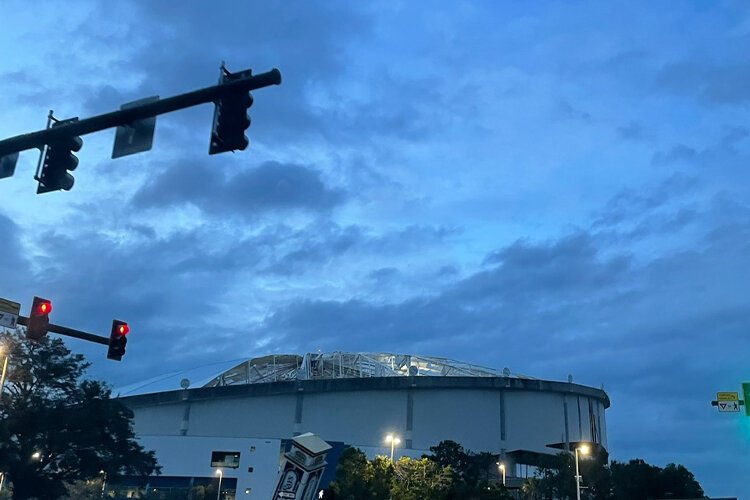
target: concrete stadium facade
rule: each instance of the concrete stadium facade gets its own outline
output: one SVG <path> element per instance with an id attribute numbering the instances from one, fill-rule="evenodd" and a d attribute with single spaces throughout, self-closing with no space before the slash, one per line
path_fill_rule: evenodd
<path id="1" fill-rule="evenodd" d="M 284 440 L 304 432 L 313 432 L 325 440 L 358 447 L 371 455 L 390 452 L 384 443 L 384 435 L 395 434 L 402 438 L 396 454 L 419 456 L 442 440 L 454 440 L 473 452 L 491 452 L 506 462 L 510 476 L 519 475 L 521 464 L 536 465 L 545 457 L 573 447 L 579 442 L 587 442 L 606 452 L 607 442 L 605 411 L 611 403 L 603 390 L 572 383 L 537 379 L 441 358 L 375 353 L 313 353 L 302 356 L 278 355 L 213 366 L 213 370 L 199 375 L 199 387 L 192 388 L 186 371 L 120 390 L 120 399 L 133 410 L 136 434 L 153 442 L 159 436 Z"/>

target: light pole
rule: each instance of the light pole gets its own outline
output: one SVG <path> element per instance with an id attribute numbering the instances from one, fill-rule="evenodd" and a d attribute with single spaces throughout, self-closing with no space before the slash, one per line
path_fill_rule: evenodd
<path id="1" fill-rule="evenodd" d="M 401 441 L 399 437 L 392 434 L 388 434 L 385 439 L 385 442 L 390 444 L 391 446 L 391 453 L 390 455 L 391 461 L 393 464 L 394 458 L 394 449 L 396 445 L 400 444 Z"/>
<path id="2" fill-rule="evenodd" d="M 105 490 L 106 485 L 107 475 L 106 471 L 102 470 L 101 469 L 98 473 L 103 474 L 103 479 L 101 493 L 101 498 L 104 498 Z"/>
<path id="3" fill-rule="evenodd" d="M 219 475 L 218 489 L 217 496 L 217 500 L 220 500 L 221 492 L 221 485 L 223 477 L 223 472 L 221 469 L 217 469 L 215 474 Z"/>
<path id="4" fill-rule="evenodd" d="M 498 462 L 497 463 L 500 472 L 502 476 L 502 484 L 505 488 L 506 484 L 506 467 L 504 463 Z"/>
<path id="5" fill-rule="evenodd" d="M 4 391 L 4 384 L 5 382 L 9 357 L 6 352 L 4 359 L 2 371 L 2 375 L 0 377 L 0 397 L 1 399 Z"/>
<path id="6" fill-rule="evenodd" d="M 590 450 L 589 445 L 584 444 L 575 448 L 576 475 L 575 478 L 576 478 L 577 500 L 581 500 L 581 490 L 580 486 L 581 478 L 579 471 L 579 451 L 581 455 L 587 455 Z"/>

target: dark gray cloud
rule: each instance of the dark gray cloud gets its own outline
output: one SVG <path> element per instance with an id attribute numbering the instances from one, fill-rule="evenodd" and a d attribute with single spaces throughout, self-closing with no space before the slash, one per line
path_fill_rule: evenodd
<path id="1" fill-rule="evenodd" d="M 9 218 L 0 211 L 0 296 L 17 302 L 23 298 L 18 295 L 31 275 L 31 263 L 34 256 L 28 250 L 24 248 L 21 241 L 22 230 Z"/>
<path id="2" fill-rule="evenodd" d="M 729 159 L 737 156 L 739 152 L 738 147 L 748 135 L 748 130 L 744 127 L 727 127 L 718 141 L 701 150 L 682 144 L 678 144 L 665 151 L 657 151 L 652 158 L 652 165 L 666 165 L 674 163 L 693 164 L 715 167 L 724 167 L 723 163 L 730 163 Z"/>
<path id="3" fill-rule="evenodd" d="M 659 88 L 674 93 L 693 96 L 703 103 L 716 106 L 724 106 L 744 104 L 750 101 L 750 91 L 746 83 L 750 78 L 750 61 L 745 57 L 734 60 L 714 61 L 703 58 L 675 63 L 666 64 L 657 75 L 656 82 Z"/>
<path id="4" fill-rule="evenodd" d="M 617 128 L 617 132 L 619 136 L 623 139 L 631 141 L 640 141 L 646 139 L 648 136 L 644 127 L 640 122 L 635 121 L 631 121 L 626 124 Z"/>
<path id="5" fill-rule="evenodd" d="M 325 211 L 343 203 L 345 197 L 344 190 L 326 187 L 319 172 L 303 166 L 273 162 L 266 162 L 255 168 L 244 169 L 230 176 L 204 163 L 185 161 L 176 163 L 165 171 L 152 179 L 135 194 L 132 200 L 134 206 L 142 208 L 191 204 L 211 214 L 253 218 L 266 211 L 300 209 L 316 211 Z"/>
<path id="6" fill-rule="evenodd" d="M 410 226 L 400 230 L 391 231 L 381 234 L 375 234 L 365 228 L 357 226 L 342 227 L 330 222 L 316 224 L 289 235 L 286 239 L 286 243 L 292 243 L 294 249 L 282 255 L 264 270 L 273 274 L 298 275 L 315 266 L 327 264 L 348 254 L 349 256 L 374 255 L 384 258 L 405 255 L 445 243 L 448 238 L 457 232 L 451 229 L 422 226 Z"/>
<path id="7" fill-rule="evenodd" d="M 594 214 L 594 220 L 591 228 L 600 229 L 615 226 L 624 222 L 629 223 L 641 221 L 645 217 L 651 216 L 656 212 L 669 206 L 671 202 L 683 202 L 688 196 L 696 192 L 700 183 L 698 179 L 681 174 L 675 174 L 662 180 L 654 187 L 643 189 L 626 189 L 619 192 L 610 199 L 601 210 Z"/>

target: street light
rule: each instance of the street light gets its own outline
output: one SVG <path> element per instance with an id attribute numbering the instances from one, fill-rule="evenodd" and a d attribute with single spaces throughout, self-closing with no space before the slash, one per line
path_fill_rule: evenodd
<path id="1" fill-rule="evenodd" d="M 221 469 L 217 469 L 215 474 L 219 474 L 219 479 L 217 496 L 217 500 L 220 500 L 221 492 L 221 485 L 223 477 L 223 472 Z"/>
<path id="2" fill-rule="evenodd" d="M 1 399 L 4 391 L 4 384 L 5 382 L 9 357 L 7 353 L 5 353 L 3 366 L 2 370 L 2 374 L 0 377 L 0 397 Z M 4 348 L 1 349 L 4 351 Z"/>
<path id="3" fill-rule="evenodd" d="M 505 488 L 506 484 L 506 467 L 504 463 L 497 462 L 497 464 L 502 476 L 502 484 Z"/>
<path id="4" fill-rule="evenodd" d="M 577 496 L 577 500 L 581 500 L 581 496 L 580 487 L 581 477 L 579 471 L 579 453 L 582 455 L 587 455 L 590 451 L 590 446 L 584 444 L 575 448 L 576 472 L 576 477 L 575 475 L 576 482 Z"/>
<path id="5" fill-rule="evenodd" d="M 396 445 L 400 444 L 401 441 L 399 437 L 392 434 L 388 434 L 385 439 L 385 442 L 390 444 L 391 446 L 391 454 L 390 456 L 392 464 L 394 460 L 394 449 Z"/>
<path id="6" fill-rule="evenodd" d="M 32 459 L 37 460 L 41 460 L 41 454 L 38 450 L 37 452 L 34 452 L 31 456 Z"/>
<path id="7" fill-rule="evenodd" d="M 104 498 L 105 489 L 106 485 L 107 475 L 106 471 L 102 470 L 101 469 L 98 473 L 103 474 L 103 479 L 101 493 L 101 498 Z"/>

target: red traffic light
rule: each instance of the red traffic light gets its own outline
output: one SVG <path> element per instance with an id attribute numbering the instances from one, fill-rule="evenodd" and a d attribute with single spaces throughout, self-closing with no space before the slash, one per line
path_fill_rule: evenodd
<path id="1" fill-rule="evenodd" d="M 52 310 L 52 305 L 50 300 L 34 296 L 29 317 L 26 333 L 26 338 L 36 341 L 41 340 L 47 333 L 49 325 L 49 314 Z"/>
<path id="2" fill-rule="evenodd" d="M 130 329 L 127 323 L 121 323 L 117 328 L 117 332 L 121 335 L 126 335 L 129 333 Z"/>
<path id="3" fill-rule="evenodd" d="M 43 299 L 36 301 L 35 299 L 33 314 L 39 316 L 48 315 L 52 310 L 52 305 L 50 301 Z"/>

